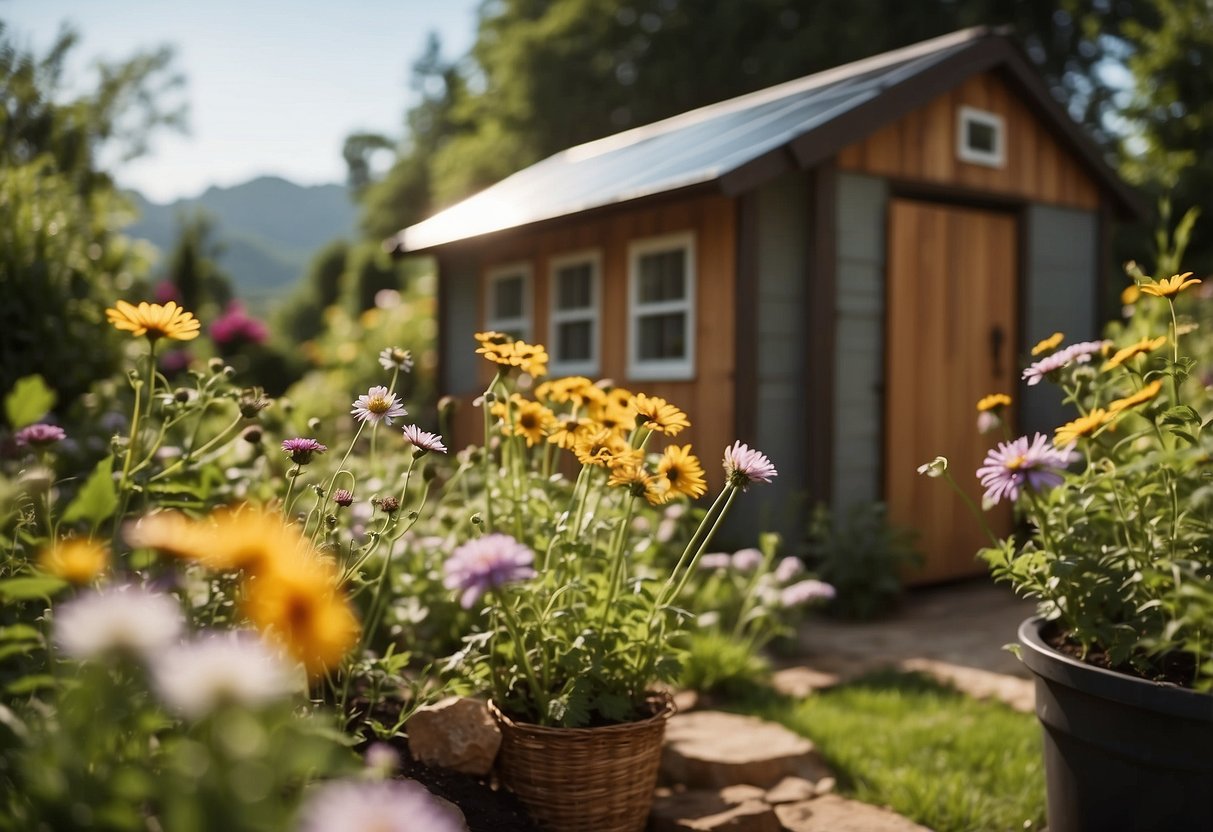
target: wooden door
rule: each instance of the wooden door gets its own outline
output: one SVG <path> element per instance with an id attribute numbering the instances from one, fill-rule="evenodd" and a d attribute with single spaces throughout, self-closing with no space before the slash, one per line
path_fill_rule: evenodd
<path id="1" fill-rule="evenodd" d="M 911 583 L 937 582 L 982 573 L 986 566 L 974 554 L 989 542 L 977 520 L 946 482 L 917 474 L 916 467 L 940 455 L 949 459 L 949 473 L 980 507 L 982 490 L 974 473 L 988 450 L 1003 438 L 1001 432 L 982 435 L 977 431 L 975 404 L 982 396 L 999 391 L 1014 396 L 1017 388 L 1016 341 L 1017 233 L 1014 215 L 963 207 L 899 199 L 891 201 L 887 269 L 887 325 L 885 444 L 885 488 L 891 521 L 916 531 L 923 565 L 906 576 Z M 986 513 L 986 520 L 997 535 L 1007 534 L 1012 518 L 1008 506 Z"/>

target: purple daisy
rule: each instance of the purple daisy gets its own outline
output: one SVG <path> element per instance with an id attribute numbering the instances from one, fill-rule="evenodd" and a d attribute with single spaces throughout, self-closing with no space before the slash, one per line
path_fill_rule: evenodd
<path id="1" fill-rule="evenodd" d="M 1065 349 L 1047 356 L 1023 369 L 1022 378 L 1026 381 L 1028 386 L 1035 386 L 1049 374 L 1057 371 L 1069 365 L 1073 359 L 1068 349 Z"/>
<path id="2" fill-rule="evenodd" d="M 367 394 L 360 396 L 353 404 L 351 412 L 358 420 L 375 424 L 384 421 L 390 425 L 393 419 L 407 415 L 405 408 L 398 402 L 394 393 L 389 392 L 388 388 L 383 386 L 374 386 L 368 390 Z"/>
<path id="3" fill-rule="evenodd" d="M 407 832 L 424 829 L 428 832 L 460 832 L 467 828 L 455 809 L 437 798 L 417 781 L 405 779 L 374 781 L 338 780 L 319 785 L 310 792 L 301 809 L 298 832 L 349 832 L 374 829 L 386 832 Z"/>
<path id="4" fill-rule="evenodd" d="M 532 550 L 509 535 L 495 533 L 470 541 L 456 548 L 444 565 L 444 586 L 449 589 L 461 591 L 460 602 L 463 609 L 471 608 L 484 593 L 510 582 L 526 580 L 535 577 L 537 573 L 532 567 L 534 556 Z"/>
<path id="5" fill-rule="evenodd" d="M 1103 353 L 1107 348 L 1111 346 L 1112 342 L 1107 340 L 1079 342 L 1067 347 L 1064 351 L 1077 363 L 1086 363 L 1090 361 L 1093 356 Z"/>
<path id="6" fill-rule="evenodd" d="M 744 489 L 749 485 L 756 482 L 768 483 L 777 475 L 777 471 L 766 455 L 736 440 L 733 445 L 725 449 L 723 464 L 727 481 L 735 487 Z"/>
<path id="7" fill-rule="evenodd" d="M 435 452 L 446 453 L 448 449 L 446 448 L 440 435 L 422 430 L 417 425 L 406 425 L 403 429 L 403 434 L 406 439 L 417 448 L 418 452 Z"/>
<path id="8" fill-rule="evenodd" d="M 799 606 L 813 601 L 834 599 L 837 590 L 830 584 L 814 579 L 807 579 L 785 587 L 780 593 L 780 603 L 785 607 Z"/>
<path id="9" fill-rule="evenodd" d="M 66 432 L 59 426 L 42 423 L 36 423 L 20 429 L 14 435 L 14 439 L 19 446 L 27 446 L 44 447 L 61 441 L 66 438 Z"/>
<path id="10" fill-rule="evenodd" d="M 1036 433 L 1031 441 L 1025 435 L 1011 442 L 1002 442 L 988 453 L 981 467 L 976 472 L 986 490 L 983 499 L 988 505 L 995 505 L 1005 497 L 1012 501 L 1017 500 L 1021 490 L 1025 485 L 1037 491 L 1056 486 L 1064 480 L 1061 472 L 1074 458 L 1072 443 L 1062 448 L 1055 448 L 1044 434 Z"/>
<path id="11" fill-rule="evenodd" d="M 310 463 L 314 455 L 323 453 L 328 450 L 327 446 L 311 438 L 296 437 L 282 441 L 281 449 L 290 455 L 291 460 L 298 465 L 304 465 Z"/>

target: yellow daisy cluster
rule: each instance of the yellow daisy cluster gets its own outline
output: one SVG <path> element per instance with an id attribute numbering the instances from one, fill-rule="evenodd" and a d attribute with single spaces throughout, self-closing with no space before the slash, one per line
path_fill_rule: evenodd
<path id="1" fill-rule="evenodd" d="M 153 549 L 217 570 L 241 573 L 242 614 L 259 629 L 277 639 L 313 676 L 338 665 L 359 638 L 359 623 L 341 589 L 337 564 L 321 555 L 295 527 L 286 525 L 280 515 L 249 506 L 217 510 L 209 518 L 194 520 L 173 511 L 146 516 L 126 530 L 126 540 L 133 546 Z"/>
<path id="2" fill-rule="evenodd" d="M 502 367 L 517 367 L 523 372 L 536 377 L 547 375 L 547 365 L 549 358 L 545 348 L 541 345 L 533 345 L 520 340 L 512 339 L 509 335 L 493 331 L 487 331 L 474 334 L 480 345 L 476 351 L 490 361 Z"/>

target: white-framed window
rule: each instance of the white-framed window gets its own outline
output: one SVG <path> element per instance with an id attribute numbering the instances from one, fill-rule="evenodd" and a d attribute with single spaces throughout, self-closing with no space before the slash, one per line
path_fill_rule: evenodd
<path id="1" fill-rule="evenodd" d="M 628 374 L 630 378 L 640 380 L 688 379 L 694 378 L 696 262 L 694 233 L 686 232 L 635 241 L 629 245 Z"/>
<path id="2" fill-rule="evenodd" d="M 957 155 L 963 161 L 993 167 L 1002 168 L 1005 164 L 1006 157 L 1005 138 L 1005 122 L 1001 115 L 967 106 L 961 106 L 958 112 Z"/>
<path id="3" fill-rule="evenodd" d="M 550 321 L 548 343 L 550 370 L 553 375 L 596 375 L 599 371 L 601 256 L 598 251 L 584 251 L 555 257 L 550 262 Z"/>
<path id="4" fill-rule="evenodd" d="M 523 340 L 531 340 L 531 292 L 532 270 L 530 263 L 520 262 L 490 268 L 486 273 L 485 290 L 485 329 L 498 331 Z"/>

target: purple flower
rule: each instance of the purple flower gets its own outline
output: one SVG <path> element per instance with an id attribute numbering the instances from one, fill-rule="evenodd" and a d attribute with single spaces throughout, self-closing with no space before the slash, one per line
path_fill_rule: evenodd
<path id="1" fill-rule="evenodd" d="M 462 832 L 467 828 L 454 808 L 439 800 L 417 781 L 404 779 L 373 781 L 333 781 L 320 785 L 309 793 L 301 809 L 298 832 L 351 832 L 374 829 L 384 832 L 412 832 L 419 829 L 428 832 Z"/>
<path id="2" fill-rule="evenodd" d="M 763 562 L 763 555 L 758 549 L 752 548 L 747 548 L 738 551 L 733 554 L 731 560 L 733 568 L 740 572 L 751 572 L 758 568 Z"/>
<path id="3" fill-rule="evenodd" d="M 282 441 L 282 450 L 290 455 L 292 461 L 299 465 L 309 464 L 315 454 L 322 454 L 328 450 L 327 446 L 313 439 L 296 437 Z"/>
<path id="4" fill-rule="evenodd" d="M 14 435 L 15 442 L 20 446 L 27 446 L 44 447 L 61 441 L 66 438 L 66 432 L 59 426 L 42 423 L 36 423 L 20 429 Z"/>
<path id="5" fill-rule="evenodd" d="M 472 607 L 483 594 L 490 590 L 511 582 L 525 580 L 535 577 L 537 573 L 531 566 L 535 554 L 526 546 L 507 534 L 489 534 L 457 547 L 444 564 L 444 587 L 461 591 L 460 602 L 464 609 Z"/>
<path id="6" fill-rule="evenodd" d="M 1079 342 L 1067 347 L 1064 351 L 1070 355 L 1076 363 L 1087 363 L 1096 355 L 1101 354 L 1112 345 L 1112 342 L 1107 340 L 1093 341 Z"/>
<path id="7" fill-rule="evenodd" d="M 379 362 L 385 370 L 399 370 L 404 372 L 408 372 L 412 369 L 414 362 L 410 351 L 397 347 L 388 347 L 381 351 L 379 355 Z"/>
<path id="8" fill-rule="evenodd" d="M 769 483 L 777 474 L 775 467 L 764 454 L 747 446 L 739 441 L 735 441 L 733 445 L 725 449 L 723 464 L 727 481 L 735 487 L 744 489 L 749 485 L 756 482 Z"/>
<path id="9" fill-rule="evenodd" d="M 798 557 L 785 557 L 779 562 L 774 571 L 774 576 L 779 583 L 785 583 L 800 574 L 804 571 L 804 566 L 802 562 Z"/>
<path id="10" fill-rule="evenodd" d="M 699 568 L 706 570 L 725 569 L 730 569 L 732 566 L 732 557 L 727 553 L 709 553 L 701 556 L 698 563 Z"/>
<path id="11" fill-rule="evenodd" d="M 268 331 L 264 323 L 248 315 L 245 311 L 243 305 L 238 302 L 232 302 L 220 317 L 214 320 L 210 327 L 210 336 L 215 343 L 222 346 L 241 344 L 261 344 L 268 338 Z"/>
<path id="12" fill-rule="evenodd" d="M 353 404 L 351 412 L 358 420 L 375 424 L 382 420 L 391 425 L 393 419 L 407 415 L 405 408 L 397 401 L 396 396 L 383 386 L 374 386 L 368 390 L 367 394 L 360 396 Z"/>
<path id="13" fill-rule="evenodd" d="M 345 489 L 338 489 L 333 494 L 333 500 L 338 506 L 347 507 L 353 503 L 354 499 L 353 493 Z"/>
<path id="14" fill-rule="evenodd" d="M 976 472 L 986 490 L 983 499 L 988 505 L 995 505 L 1005 497 L 1012 501 L 1017 500 L 1022 487 L 1026 485 L 1036 491 L 1055 486 L 1061 483 L 1063 478 L 1060 469 L 1064 469 L 1073 459 L 1073 443 L 1059 449 L 1054 447 L 1045 435 L 1037 432 L 1031 441 L 1025 436 L 1010 442 L 1002 442 L 988 453 L 982 465 Z"/>
<path id="15" fill-rule="evenodd" d="M 1102 353 L 1111 343 L 1110 341 L 1094 341 L 1078 342 L 1043 358 L 1026 368 L 1022 374 L 1022 378 L 1027 381 L 1028 386 L 1033 386 L 1039 383 L 1042 378 L 1067 366 L 1072 363 L 1080 364 L 1089 362 L 1094 355 Z"/>
<path id="16" fill-rule="evenodd" d="M 835 588 L 830 584 L 814 579 L 807 579 L 785 587 L 780 593 L 780 603 L 786 607 L 798 606 L 817 600 L 828 600 L 834 598 L 836 594 Z"/>
<path id="17" fill-rule="evenodd" d="M 446 448 L 440 435 L 422 430 L 415 425 L 406 425 L 403 429 L 403 436 L 422 453 L 429 452 L 437 452 L 446 453 L 448 449 Z"/>

